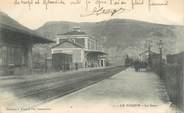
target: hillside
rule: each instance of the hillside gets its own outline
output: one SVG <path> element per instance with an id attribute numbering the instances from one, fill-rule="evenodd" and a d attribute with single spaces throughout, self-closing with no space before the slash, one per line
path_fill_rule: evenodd
<path id="1" fill-rule="evenodd" d="M 133 20 L 115 19 L 113 20 L 104 21 L 98 22 L 90 22 L 92 23 L 85 22 L 79 23 L 69 22 L 59 21 L 53 22 L 49 22 L 44 25 L 35 31 L 42 35 L 48 38 L 53 40 L 55 39 L 55 35 L 58 34 L 64 33 L 71 30 L 73 26 L 80 26 L 81 29 L 90 35 L 92 35 L 98 40 L 103 43 L 103 45 L 110 57 L 120 57 L 123 55 L 128 54 L 132 55 L 132 56 L 136 54 L 136 52 L 140 52 L 144 50 L 144 45 L 145 41 L 149 39 L 154 41 L 154 45 L 153 50 L 157 51 L 157 47 L 158 48 L 156 44 L 158 40 L 162 39 L 163 40 L 165 45 L 164 46 L 165 54 L 167 54 L 175 51 L 176 44 L 176 40 L 178 37 L 178 30 L 175 29 L 177 29 L 184 28 L 180 26 L 175 26 L 156 24 L 138 21 Z"/>

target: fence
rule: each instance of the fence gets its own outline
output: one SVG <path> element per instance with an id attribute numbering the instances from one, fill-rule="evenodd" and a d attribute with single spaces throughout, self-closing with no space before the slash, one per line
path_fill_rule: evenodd
<path id="1" fill-rule="evenodd" d="M 181 65 L 175 64 L 168 64 L 164 66 L 163 66 L 161 74 L 162 76 L 160 77 L 164 80 L 167 92 L 170 98 L 171 102 L 177 106 L 179 108 L 183 110 L 184 110 L 183 107 L 184 109 L 183 96 L 184 92 L 183 91 L 184 89 L 183 84 L 184 86 L 183 81 L 183 70 Z"/>
<path id="2" fill-rule="evenodd" d="M 162 69 L 157 69 L 157 73 L 158 71 L 162 80 L 163 79 L 165 83 L 166 89 L 172 103 L 176 105 L 176 107 L 183 111 L 184 111 L 184 79 L 183 81 L 184 75 L 184 53 L 179 53 L 181 54 L 169 55 L 167 57 L 167 62 L 169 63 L 162 65 Z"/>

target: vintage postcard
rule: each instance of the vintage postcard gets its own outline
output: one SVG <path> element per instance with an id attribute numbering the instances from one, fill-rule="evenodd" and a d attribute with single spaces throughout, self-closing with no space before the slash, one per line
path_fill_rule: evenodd
<path id="1" fill-rule="evenodd" d="M 184 111 L 184 0 L 0 0 L 0 113 L 183 113 Z"/>

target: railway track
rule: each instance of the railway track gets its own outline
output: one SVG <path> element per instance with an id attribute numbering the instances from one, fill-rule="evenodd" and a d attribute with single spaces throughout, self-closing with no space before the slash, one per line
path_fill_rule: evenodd
<path id="1" fill-rule="evenodd" d="M 15 104 L 19 103 L 19 101 L 28 99 L 32 99 L 38 101 L 33 105 L 29 105 L 32 106 L 36 106 L 43 103 L 50 101 L 63 96 L 81 89 L 90 85 L 94 84 L 107 78 L 123 70 L 125 68 L 122 66 L 118 66 L 120 67 L 114 67 L 102 69 L 99 69 L 85 72 L 81 72 L 71 75 L 68 76 L 70 77 L 57 77 L 50 79 L 31 81 L 24 82 L 16 84 L 12 87 L 12 90 L 14 90 L 15 94 L 17 97 L 13 104 Z"/>

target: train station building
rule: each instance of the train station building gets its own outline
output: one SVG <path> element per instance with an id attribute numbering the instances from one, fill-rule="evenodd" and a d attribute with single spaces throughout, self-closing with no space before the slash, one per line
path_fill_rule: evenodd
<path id="1" fill-rule="evenodd" d="M 79 27 L 75 27 L 77 28 L 73 28 L 71 31 L 61 34 L 59 34 L 56 36 L 57 40 L 57 44 L 56 45 L 52 47 L 51 51 L 52 53 L 52 57 L 53 67 L 57 70 L 69 70 L 81 68 L 94 67 L 102 67 L 106 66 L 106 55 L 107 55 L 104 51 L 102 45 L 93 37 L 86 34 L 85 32 L 81 31 Z"/>

